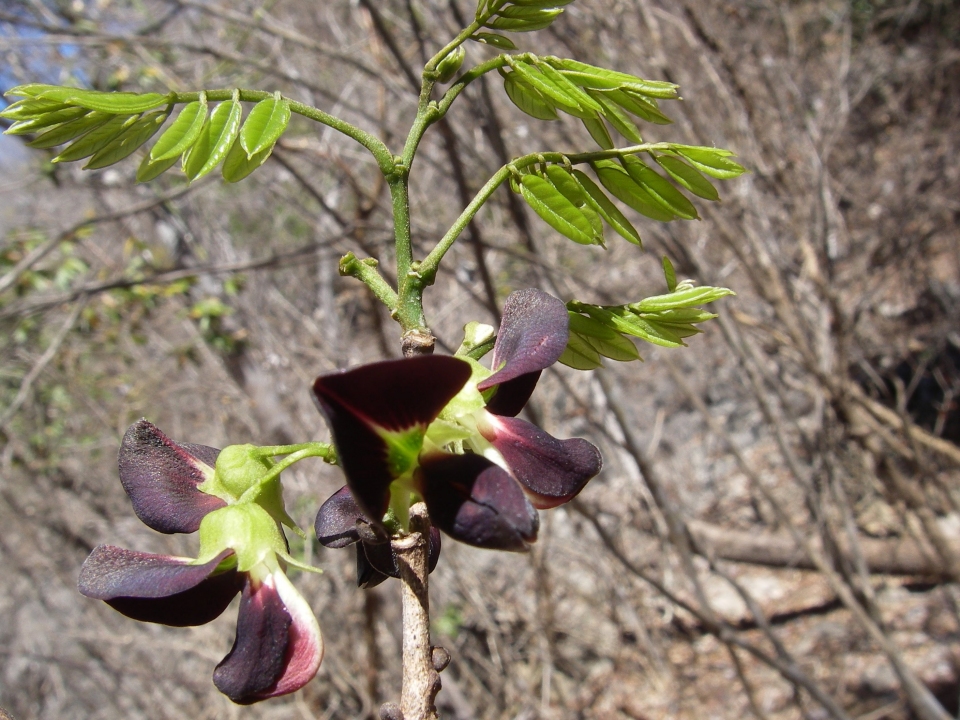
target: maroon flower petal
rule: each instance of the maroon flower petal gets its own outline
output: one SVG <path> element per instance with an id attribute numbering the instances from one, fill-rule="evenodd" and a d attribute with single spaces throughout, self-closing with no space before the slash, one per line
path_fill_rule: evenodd
<path id="1" fill-rule="evenodd" d="M 516 418 L 495 416 L 487 413 L 478 424 L 479 431 L 501 453 L 516 479 L 520 482 L 534 506 L 540 509 L 548 509 L 567 502 L 577 495 L 591 478 L 598 474 L 602 466 L 602 458 L 598 449 L 586 440 L 579 438 L 559 440 L 526 421 Z"/>
<path id="2" fill-rule="evenodd" d="M 515 480 L 501 468 L 481 456 L 472 454 L 458 455 L 435 453 L 421 458 L 420 476 L 421 493 L 427 505 L 432 522 L 442 531 L 459 541 L 484 548 L 517 551 L 525 551 L 536 538 L 539 522 L 538 515 Z"/>
<path id="3" fill-rule="evenodd" d="M 323 645 L 315 617 L 306 602 L 281 571 L 259 582 L 249 579 L 243 589 L 238 617 L 236 637 L 231 651 L 215 669 L 213 679 L 218 689 L 238 704 L 247 704 L 298 690 L 315 675 L 323 656 Z"/>
<path id="4" fill-rule="evenodd" d="M 315 529 L 319 542 L 326 547 L 333 548 L 342 548 L 359 541 L 358 523 L 370 523 L 369 519 L 363 514 L 353 497 L 348 486 L 344 486 L 324 502 L 318 512 L 315 523 Z"/>
<path id="5" fill-rule="evenodd" d="M 378 571 L 370 562 L 367 556 L 365 547 L 362 545 L 358 545 L 356 550 L 357 554 L 357 587 L 364 589 L 370 589 L 375 587 L 387 580 L 389 576 Z"/>
<path id="6" fill-rule="evenodd" d="M 95 548 L 82 566 L 77 587 L 84 596 L 105 601 L 121 613 L 136 620 L 176 626 L 192 626 L 206 623 L 219 616 L 242 587 L 243 579 L 234 568 L 211 576 L 222 561 L 233 553 L 228 549 L 204 565 L 190 564 L 190 559 L 132 551 L 113 546 L 102 545 Z"/>
<path id="7" fill-rule="evenodd" d="M 429 425 L 469 379 L 471 372 L 470 366 L 462 360 L 444 356 L 421 356 L 414 358 L 369 364 L 346 372 L 322 376 L 316 379 L 313 389 L 317 401 L 331 428 L 340 463 L 344 470 L 351 491 L 361 510 L 375 522 L 381 519 L 389 504 L 389 484 L 395 479 L 389 460 L 389 446 L 377 431 L 399 432 Z"/>
<path id="8" fill-rule="evenodd" d="M 248 704 L 261 699 L 260 694 L 272 688 L 282 673 L 292 619 L 275 588 L 266 582 L 256 583 L 249 579 L 243 588 L 240 604 L 235 641 L 230 652 L 216 667 L 213 677 L 214 682 L 218 689 L 238 704 Z"/>
<path id="9" fill-rule="evenodd" d="M 226 505 L 223 500 L 196 489 L 212 472 L 219 450 L 200 445 L 180 445 L 167 438 L 158 428 L 142 418 L 128 429 L 123 439 L 119 453 L 119 470 L 121 482 L 131 500 L 135 513 L 149 527 L 163 533 L 194 533 L 207 513 Z"/>
<path id="10" fill-rule="evenodd" d="M 481 391 L 500 385 L 487 407 L 496 414 L 516 415 L 529 398 L 541 371 L 556 362 L 566 347 L 569 335 L 569 320 L 566 308 L 562 301 L 537 289 L 531 288 L 513 292 L 506 300 L 503 316 L 492 357 L 493 375 L 477 384 Z"/>

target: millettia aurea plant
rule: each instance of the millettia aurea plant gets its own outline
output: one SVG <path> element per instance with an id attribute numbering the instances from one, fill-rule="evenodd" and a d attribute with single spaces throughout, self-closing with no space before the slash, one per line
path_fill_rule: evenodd
<path id="1" fill-rule="evenodd" d="M 677 348 L 714 314 L 701 309 L 732 291 L 678 281 L 665 257 L 666 292 L 606 306 L 556 298 L 538 289 L 520 290 L 508 296 L 499 328 L 467 321 L 463 343 L 453 356 L 433 356 L 434 338 L 422 305 L 425 291 L 435 282 L 447 253 L 486 202 L 498 191 L 517 193 L 550 228 L 577 244 L 602 246 L 615 235 L 641 250 L 642 236 L 623 208 L 654 222 L 698 219 L 695 201 L 719 201 L 713 180 L 733 179 L 744 172 L 729 150 L 645 139 L 642 132 L 670 124 L 667 105 L 678 97 L 678 86 L 555 56 L 539 56 L 521 49 L 523 34 L 548 27 L 573 0 L 480 0 L 474 18 L 423 67 L 417 111 L 402 147 L 391 150 L 383 140 L 329 113 L 274 92 L 235 88 L 136 95 L 30 83 L 6 91 L 15 100 L 0 116 L 12 122 L 7 134 L 30 135 L 32 148 L 59 148 L 53 162 L 85 161 L 85 169 L 105 168 L 140 152 L 137 180 L 145 183 L 177 168 L 191 183 L 219 169 L 225 182 L 239 182 L 265 163 L 295 114 L 355 140 L 372 155 L 392 197 L 396 283 L 379 270 L 379 258 L 344 255 L 339 272 L 365 284 L 398 322 L 404 359 L 370 364 L 317 378 L 311 391 L 332 432 L 332 444 L 312 442 L 280 447 L 231 446 L 222 450 L 174 442 L 144 419 L 130 427 L 120 451 L 120 478 L 139 518 L 158 532 L 200 534 L 196 559 L 154 555 L 104 545 L 95 549 L 80 571 L 80 591 L 136 619 L 179 626 L 205 623 L 220 614 L 238 593 L 242 596 L 234 647 L 213 673 L 218 688 L 239 704 L 297 691 L 315 675 L 324 649 L 315 617 L 285 575 L 286 567 L 306 568 L 289 554 L 283 527 L 300 532 L 284 509 L 281 472 L 305 457 L 320 457 L 342 469 L 347 484 L 319 507 L 314 531 L 327 547 L 357 546 L 358 584 L 367 588 L 394 576 L 403 583 L 404 621 L 403 689 L 399 711 L 406 720 L 436 717 L 437 667 L 431 652 L 426 598 L 427 576 L 441 557 L 441 531 L 450 538 L 484 548 L 524 552 L 537 538 L 540 511 L 572 500 L 602 468 L 599 449 L 581 438 L 557 439 L 519 417 L 542 371 L 558 363 L 583 371 L 600 368 L 604 358 L 625 362 L 641 358 L 634 339 Z M 581 122 L 598 147 L 573 151 L 537 150 L 513 159 L 493 174 L 424 257 L 414 257 L 408 188 L 422 138 L 449 110 L 466 87 L 484 75 L 500 76 L 507 98 L 526 115 L 546 122 L 567 114 Z M 464 67 L 467 43 L 480 43 L 501 52 L 473 67 Z"/>

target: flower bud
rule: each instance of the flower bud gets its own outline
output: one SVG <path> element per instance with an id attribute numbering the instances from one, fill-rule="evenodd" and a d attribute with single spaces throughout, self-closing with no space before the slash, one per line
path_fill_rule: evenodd
<path id="1" fill-rule="evenodd" d="M 459 46 L 445 57 L 437 66 L 438 82 L 443 83 L 449 82 L 460 68 L 465 58 L 465 50 L 463 46 Z"/>

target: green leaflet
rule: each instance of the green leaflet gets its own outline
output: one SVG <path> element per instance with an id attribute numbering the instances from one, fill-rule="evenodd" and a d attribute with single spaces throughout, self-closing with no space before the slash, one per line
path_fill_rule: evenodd
<path id="1" fill-rule="evenodd" d="M 731 179 L 737 177 L 745 172 L 745 168 L 733 161 L 728 159 L 733 153 L 729 151 L 715 148 L 676 145 L 672 148 L 687 160 L 696 168 L 709 176 L 719 179 Z"/>
<path id="2" fill-rule="evenodd" d="M 596 112 L 582 109 L 575 98 L 569 96 L 566 92 L 551 81 L 538 69 L 523 62 L 515 61 L 510 66 L 524 80 L 558 108 L 577 117 L 596 117 Z"/>
<path id="3" fill-rule="evenodd" d="M 593 319 L 622 333 L 634 336 L 649 342 L 666 347 L 680 347 L 684 345 L 680 336 L 661 327 L 655 325 L 621 307 L 606 308 L 593 306 L 586 306 L 586 311 Z"/>
<path id="4" fill-rule="evenodd" d="M 638 128 L 624 111 L 603 93 L 595 90 L 588 93 L 601 107 L 601 111 L 603 115 L 618 132 L 625 138 L 631 142 L 637 144 L 642 143 L 642 138 Z"/>
<path id="5" fill-rule="evenodd" d="M 647 122 L 662 125 L 672 124 L 672 120 L 660 111 L 655 101 L 636 95 L 626 89 L 602 90 L 604 96 L 628 112 Z"/>
<path id="6" fill-rule="evenodd" d="M 567 345 L 558 360 L 562 364 L 577 370 L 593 370 L 602 367 L 602 361 L 596 349 L 583 337 L 571 332 L 569 336 Z"/>
<path id="7" fill-rule="evenodd" d="M 547 180 L 584 215 L 590 223 L 595 237 L 599 239 L 597 243 L 603 245 L 603 228 L 601 217 L 588 201 L 586 194 L 577 182 L 564 167 L 556 165 L 551 165 L 546 168 Z"/>
<path id="8" fill-rule="evenodd" d="M 586 245 L 597 244 L 599 240 L 594 233 L 594 228 L 586 216 L 545 179 L 535 175 L 524 175 L 520 181 L 520 193 L 535 212 L 554 229 L 577 243 Z"/>
<path id="9" fill-rule="evenodd" d="M 705 286 L 689 288 L 664 295 L 649 297 L 629 307 L 637 312 L 655 312 L 683 308 L 688 308 L 698 305 L 711 303 L 723 297 L 735 295 L 730 289 L 718 287 Z"/>
<path id="10" fill-rule="evenodd" d="M 678 183 L 699 197 L 712 201 L 719 201 L 719 194 L 712 184 L 696 169 L 679 159 L 666 155 L 655 156 L 656 162 Z"/>
<path id="11" fill-rule="evenodd" d="M 677 308 L 679 309 L 667 310 L 654 313 L 641 313 L 642 317 L 666 326 L 681 326 L 704 322 L 718 316 L 716 314 L 697 308 Z"/>
<path id="12" fill-rule="evenodd" d="M 54 147 L 73 140 L 110 120 L 112 116 L 106 113 L 93 111 L 82 117 L 67 123 L 62 124 L 49 130 L 28 143 L 30 147 L 44 149 Z"/>
<path id="13" fill-rule="evenodd" d="M 159 161 L 152 161 L 148 152 L 144 157 L 136 173 L 136 178 L 138 183 L 144 183 L 154 179 L 178 162 L 179 157 L 175 156 Z"/>
<path id="14" fill-rule="evenodd" d="M 544 8 L 556 8 L 570 4 L 575 0 L 512 0 L 513 4 L 517 6 Z"/>
<path id="15" fill-rule="evenodd" d="M 650 81 L 631 75 L 606 69 L 569 59 L 562 59 L 551 56 L 544 59 L 569 78 L 572 82 L 583 87 L 590 87 L 600 89 L 613 89 L 627 87 L 647 96 L 663 99 L 676 99 L 678 95 L 678 86 L 672 83 L 660 81 Z"/>
<path id="16" fill-rule="evenodd" d="M 672 263 L 665 254 L 662 258 L 662 265 L 667 286 L 670 293 L 675 292 L 677 285 L 676 274 Z"/>
<path id="17" fill-rule="evenodd" d="M 185 105 L 176 119 L 171 125 L 161 136 L 152 148 L 150 152 L 151 161 L 156 162 L 166 160 L 172 157 L 178 157 L 192 146 L 199 136 L 205 121 L 207 110 L 207 103 L 205 93 L 201 92 L 199 100 Z"/>
<path id="18" fill-rule="evenodd" d="M 586 111 L 600 112 L 604 109 L 597 101 L 569 80 L 563 75 L 547 63 L 541 63 L 536 66 L 547 79 L 568 96 L 574 100 L 580 107 Z"/>
<path id="19" fill-rule="evenodd" d="M 602 119 L 598 116 L 591 118 L 582 118 L 581 121 L 595 142 L 603 149 L 613 149 L 615 146 L 607 128 Z"/>
<path id="20" fill-rule="evenodd" d="M 264 150 L 272 147 L 282 134 L 288 125 L 291 115 L 289 104 L 278 91 L 274 97 L 258 102 L 249 114 L 240 131 L 239 138 L 240 147 L 246 152 L 248 158 L 252 158 Z"/>
<path id="21" fill-rule="evenodd" d="M 55 163 L 80 160 L 93 155 L 112 141 L 137 120 L 137 115 L 126 116 L 119 115 L 111 118 L 101 125 L 88 132 L 65 148 L 61 153 L 51 161 Z"/>
<path id="22" fill-rule="evenodd" d="M 585 317 L 577 313 L 569 313 L 570 333 L 579 335 L 600 354 L 613 360 L 624 362 L 640 359 L 636 346 L 629 340 L 611 328 L 590 317 Z"/>
<path id="23" fill-rule="evenodd" d="M 573 170 L 573 176 L 585 192 L 587 202 L 603 219 L 609 225 L 619 234 L 630 242 L 642 247 L 641 236 L 629 221 L 594 182 L 591 178 L 578 170 Z"/>
<path id="24" fill-rule="evenodd" d="M 471 38 L 477 41 L 495 47 L 502 50 L 516 50 L 517 46 L 507 37 L 493 33 L 476 32 Z"/>
<path id="25" fill-rule="evenodd" d="M 128 128 L 116 138 L 95 153 L 83 168 L 86 169 L 98 169 L 112 165 L 126 158 L 150 139 L 160 128 L 165 121 L 168 115 L 166 111 L 156 111 L 144 116 Z"/>
<path id="26" fill-rule="evenodd" d="M 487 27 L 491 29 L 513 32 L 530 32 L 540 30 L 548 27 L 563 11 L 559 8 L 548 10 L 540 10 L 536 18 L 515 18 L 500 16 L 487 23 Z"/>
<path id="27" fill-rule="evenodd" d="M 681 218 L 690 220 L 699 219 L 696 209 L 688 199 L 668 181 L 635 157 L 629 156 L 622 158 L 622 164 L 633 179 L 642 187 L 666 210 Z"/>
<path id="28" fill-rule="evenodd" d="M 31 134 L 45 128 L 78 119 L 90 112 L 84 108 L 68 106 L 62 109 L 47 113 L 28 119 L 15 122 L 3 134 L 16 135 Z"/>
<path id="29" fill-rule="evenodd" d="M 245 178 L 262 165 L 269 157 L 273 149 L 273 144 L 252 156 L 247 155 L 238 138 L 231 147 L 224 160 L 221 172 L 225 182 L 235 183 Z"/>
<path id="30" fill-rule="evenodd" d="M 47 113 L 54 112 L 69 107 L 68 105 L 54 101 L 30 98 L 27 98 L 11 104 L 0 113 L 0 118 L 16 121 L 20 121 L 38 117 Z"/>
<path id="31" fill-rule="evenodd" d="M 549 121 L 558 119 L 557 113 L 553 105 L 540 93 L 515 72 L 504 74 L 504 88 L 510 100 L 525 113 L 535 118 Z"/>
<path id="32" fill-rule="evenodd" d="M 72 88 L 52 86 L 47 86 L 47 88 L 36 94 L 35 97 L 113 114 L 118 115 L 138 114 L 156 108 L 169 102 L 169 96 L 156 93 L 141 94 L 124 92 L 104 92 Z"/>
<path id="33" fill-rule="evenodd" d="M 242 113 L 242 108 L 236 93 L 233 100 L 221 103 L 214 109 L 202 130 L 199 138 L 184 158 L 184 171 L 192 182 L 212 171 L 228 154 L 238 135 Z"/>
<path id="34" fill-rule="evenodd" d="M 650 196 L 648 192 L 638 185 L 622 167 L 613 161 L 603 160 L 591 164 L 602 185 L 615 197 L 641 214 L 658 221 L 667 222 L 674 220 L 676 216 L 665 209 Z"/>

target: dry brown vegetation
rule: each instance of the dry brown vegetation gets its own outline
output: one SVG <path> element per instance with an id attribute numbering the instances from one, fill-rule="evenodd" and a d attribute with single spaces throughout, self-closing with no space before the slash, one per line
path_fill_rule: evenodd
<path id="1" fill-rule="evenodd" d="M 680 83 L 684 100 L 669 107 L 676 124 L 646 131 L 647 138 L 731 147 L 752 173 L 722 186 L 723 202 L 694 223 L 640 223 L 644 252 L 611 237 L 607 252 L 563 241 L 502 189 L 446 262 L 446 275 L 427 295 L 428 317 L 445 348 L 455 347 L 466 320 L 487 320 L 511 289 L 536 284 L 565 299 L 622 303 L 664 291 L 658 257 L 669 254 L 680 275 L 738 291 L 683 351 L 641 347 L 645 361 L 584 374 L 559 367 L 541 382 L 532 411 L 554 435 L 588 437 L 602 447 L 607 466 L 572 506 L 544 514 L 542 537 L 529 557 L 485 552 L 447 542 L 431 588 L 435 639 L 453 654 L 439 699 L 445 718 L 744 718 L 943 718 L 957 715 L 960 690 L 960 421 L 955 396 L 960 387 L 960 9 L 951 0 L 578 0 L 550 30 L 520 38 L 526 48 Z M 125 426 L 144 415 L 176 439 L 212 445 L 325 439 L 326 430 L 306 391 L 316 374 L 399 353 L 398 331 L 358 282 L 337 276 L 337 258 L 348 249 L 390 263 L 389 198 L 373 164 L 351 141 L 304 123 L 292 126 L 271 162 L 238 187 L 207 180 L 187 189 L 175 175 L 135 187 L 134 160 L 94 174 L 46 164 L 38 151 L 2 178 L 0 263 L 0 701 L 18 720 L 91 718 L 362 718 L 399 694 L 398 589 L 393 582 L 367 592 L 355 589 L 352 552 L 295 547 L 327 569 L 323 576 L 294 578 L 320 617 L 328 651 L 318 679 L 294 697 L 239 709 L 215 691 L 209 676 L 232 642 L 232 612 L 200 629 L 174 629 L 133 623 L 74 590 L 79 565 L 98 542 L 191 555 L 193 538 L 158 536 L 134 518 L 116 476 L 116 449 Z M 244 86 L 276 90 L 344 116 L 397 145 L 417 100 L 408 76 L 474 8 L 464 0 L 205 2 L 198 0 L 0 0 L 3 82 L 86 80 L 102 90 Z M 427 248 L 496 167 L 521 151 L 588 148 L 590 138 L 573 122 L 537 123 L 509 105 L 496 78 L 471 86 L 448 120 L 429 134 L 414 185 L 414 234 Z M 309 460 L 284 474 L 294 517 L 309 528 L 320 501 L 343 483 L 337 470 Z M 471 46 L 468 62 L 490 52 Z"/>

